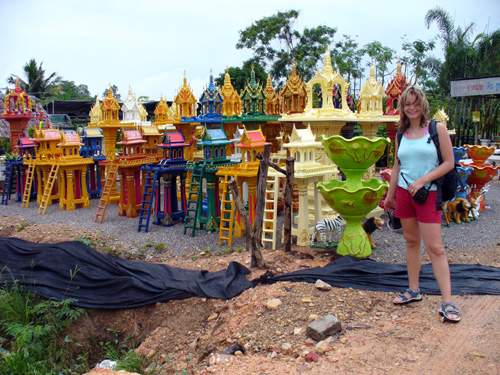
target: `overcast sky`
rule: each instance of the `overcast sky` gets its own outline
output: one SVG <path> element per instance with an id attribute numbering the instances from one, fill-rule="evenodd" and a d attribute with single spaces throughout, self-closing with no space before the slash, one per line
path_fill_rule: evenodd
<path id="1" fill-rule="evenodd" d="M 71 0 L 0 0 L 0 88 L 6 86 L 6 80 L 10 73 L 22 75 L 22 67 L 31 57 L 42 63 L 47 72 L 56 72 L 66 80 L 72 80 L 79 84 L 87 84 L 91 93 L 100 95 L 112 83 L 117 85 L 123 98 L 130 84 L 138 96 L 144 95 L 157 100 L 161 94 L 171 101 L 181 84 L 184 70 L 197 98 L 208 81 L 210 69 L 217 75 L 229 66 L 238 66 L 252 55 L 250 51 L 235 49 L 240 31 L 259 18 L 271 15 L 281 10 L 296 9 L 300 11 L 297 28 L 310 27 L 322 24 L 337 28 L 336 41 L 344 34 L 357 35 L 361 45 L 376 40 L 396 50 L 400 49 L 402 35 L 406 33 L 408 40 L 422 39 L 429 40 L 437 33 L 436 25 L 427 30 L 424 21 L 425 12 L 436 6 L 441 6 L 449 12 L 458 26 L 475 22 L 475 32 L 492 31 L 500 27 L 500 0 L 451 1 L 412 0 L 404 1 L 374 0 L 302 0 L 260 0 L 234 1 L 212 0 L 199 1 L 123 0 L 118 1 L 96 0 L 75 1 Z M 436 56 L 442 54 L 439 47 L 435 52 Z"/>

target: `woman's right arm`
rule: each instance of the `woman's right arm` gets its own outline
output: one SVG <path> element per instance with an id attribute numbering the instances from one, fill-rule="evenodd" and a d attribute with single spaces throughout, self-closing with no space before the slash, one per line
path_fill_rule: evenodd
<path id="1" fill-rule="evenodd" d="M 395 194 L 397 183 L 399 176 L 400 168 L 399 161 L 397 156 L 398 148 L 398 144 L 397 137 L 396 135 L 395 140 L 394 160 L 393 167 L 391 173 L 391 177 L 388 190 L 384 204 L 384 207 L 388 209 L 394 208 L 395 202 Z"/>

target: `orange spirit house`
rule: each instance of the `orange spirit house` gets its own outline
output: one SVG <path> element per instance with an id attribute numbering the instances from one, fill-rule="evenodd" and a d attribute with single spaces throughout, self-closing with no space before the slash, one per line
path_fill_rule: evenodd
<path id="1" fill-rule="evenodd" d="M 29 95 L 23 90 L 21 88 L 19 84 L 19 80 L 16 80 L 16 86 L 4 97 L 4 108 L 3 113 L 0 114 L 0 119 L 4 119 L 9 123 L 10 129 L 10 143 L 14 149 L 14 147 L 18 142 L 19 138 L 24 136 L 24 132 L 28 125 L 29 120 L 32 118 L 31 103 Z"/>
<path id="2" fill-rule="evenodd" d="M 141 174 L 140 169 L 142 165 L 154 163 L 157 156 L 147 155 L 144 150 L 145 141 L 138 130 L 124 130 L 122 141 L 117 143 L 122 146 L 122 153 L 117 159 L 117 164 L 121 178 L 120 191 L 120 197 L 118 209 L 118 215 L 125 216 L 132 218 L 138 216 L 138 210 L 140 206 L 142 190 L 141 181 Z"/>

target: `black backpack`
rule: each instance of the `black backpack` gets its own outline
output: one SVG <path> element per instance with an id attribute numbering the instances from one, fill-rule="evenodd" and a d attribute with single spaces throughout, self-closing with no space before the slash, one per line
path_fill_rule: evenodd
<path id="1" fill-rule="evenodd" d="M 440 178 L 434 182 L 438 186 L 438 190 L 441 194 L 439 201 L 443 202 L 451 200 L 455 197 L 458 185 L 458 177 L 455 168 L 453 169 Z M 429 138 L 434 142 L 437 152 L 438 160 L 440 164 L 443 162 L 439 142 L 439 137 L 437 131 L 437 122 L 434 120 L 432 120 L 429 125 Z M 400 145 L 402 137 L 402 133 L 398 131 L 397 135 L 398 145 Z"/>

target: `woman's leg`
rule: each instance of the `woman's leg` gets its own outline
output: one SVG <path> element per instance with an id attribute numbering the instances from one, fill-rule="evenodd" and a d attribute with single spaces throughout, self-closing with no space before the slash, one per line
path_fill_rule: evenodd
<path id="1" fill-rule="evenodd" d="M 409 218 L 407 219 L 401 219 L 403 230 L 403 234 L 407 244 L 407 268 L 408 272 L 409 288 L 416 291 L 419 287 L 419 277 L 421 265 L 420 254 L 420 246 L 421 240 L 418 222 L 417 222 L 416 218 Z"/>
<path id="2" fill-rule="evenodd" d="M 403 235 L 406 241 L 407 247 L 407 267 L 409 284 L 409 288 L 416 291 L 419 287 L 419 277 L 421 264 L 420 259 L 420 235 L 419 226 L 416 218 L 401 219 L 403 231 Z M 399 303 L 402 297 L 398 296 L 394 299 L 394 303 Z"/>
<path id="3" fill-rule="evenodd" d="M 451 285 L 448 261 L 442 240 L 441 231 L 441 224 L 433 223 L 419 223 L 419 226 L 426 250 L 431 260 L 433 271 L 442 294 L 442 302 L 445 303 L 451 302 Z"/>

